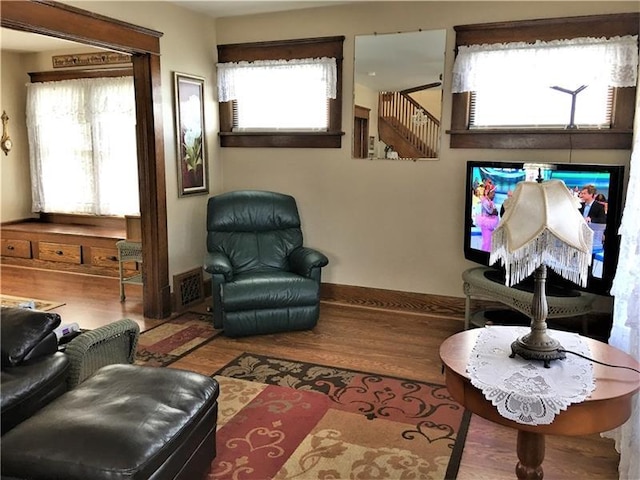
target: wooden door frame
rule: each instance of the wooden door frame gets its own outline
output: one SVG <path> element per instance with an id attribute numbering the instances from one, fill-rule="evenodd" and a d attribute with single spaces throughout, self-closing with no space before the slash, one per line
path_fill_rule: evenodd
<path id="1" fill-rule="evenodd" d="M 136 101 L 136 128 L 144 274 L 143 295 L 143 315 L 149 318 L 165 318 L 171 314 L 171 298 L 168 277 L 168 252 L 164 146 L 162 114 L 160 55 L 160 38 L 162 33 L 117 20 L 57 2 L 40 0 L 17 1 L 3 0 L 0 21 L 2 27 L 66 39 L 98 47 L 111 49 L 131 54 L 134 72 L 134 82 Z"/>

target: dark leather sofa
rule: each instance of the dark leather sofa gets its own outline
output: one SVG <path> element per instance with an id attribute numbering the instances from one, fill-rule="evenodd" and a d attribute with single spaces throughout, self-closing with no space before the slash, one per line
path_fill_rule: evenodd
<path id="1" fill-rule="evenodd" d="M 57 313 L 3 308 L 0 314 L 2 362 L 1 391 L 2 449 L 0 477 L 4 480 L 51 480 L 55 479 L 76 480 L 159 479 L 192 480 L 203 478 L 216 454 L 215 435 L 216 431 L 219 387 L 214 379 L 194 372 L 132 365 L 139 329 L 135 322 L 125 319 L 78 336 L 67 345 L 64 353 L 60 351 L 54 330 L 62 321 Z M 135 335 L 130 335 L 133 323 Z"/>
<path id="2" fill-rule="evenodd" d="M 328 258 L 317 250 L 303 246 L 303 236 L 296 201 L 292 196 L 275 192 L 248 190 L 226 192 L 208 199 L 207 222 L 207 250 L 203 268 L 212 275 L 213 322 L 215 327 L 223 329 L 225 335 L 232 337 L 310 329 L 314 328 L 319 318 L 321 269 L 328 264 Z"/>
<path id="3" fill-rule="evenodd" d="M 69 358 L 63 353 L 58 351 L 58 342 L 54 330 L 61 324 L 61 317 L 56 313 L 42 312 L 13 308 L 2 308 L 0 337 L 1 349 L 1 422 L 0 427 L 2 435 L 67 391 L 67 377 L 70 366 Z"/>

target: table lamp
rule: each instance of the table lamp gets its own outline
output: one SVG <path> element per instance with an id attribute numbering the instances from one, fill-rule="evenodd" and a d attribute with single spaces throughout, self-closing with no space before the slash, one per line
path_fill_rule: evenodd
<path id="1" fill-rule="evenodd" d="M 592 258 L 593 233 L 579 211 L 580 203 L 561 180 L 542 181 L 540 171 L 537 181 L 525 181 L 518 183 L 512 197 L 505 202 L 505 214 L 493 233 L 490 264 L 501 261 L 506 271 L 505 285 L 510 286 L 519 283 L 534 272 L 534 289 L 531 313 L 531 332 L 516 339 L 511 346 L 511 359 L 517 355 L 525 359 L 542 360 L 548 369 L 551 360 L 564 359 L 565 354 L 559 342 L 548 335 L 546 321 L 548 310 L 546 291 L 547 266 L 564 278 L 585 287 Z"/>

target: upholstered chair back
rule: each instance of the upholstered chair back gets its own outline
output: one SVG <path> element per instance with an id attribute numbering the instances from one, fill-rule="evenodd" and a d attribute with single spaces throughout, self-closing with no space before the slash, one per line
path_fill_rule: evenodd
<path id="1" fill-rule="evenodd" d="M 262 272 L 278 270 L 290 271 L 288 260 L 290 253 L 303 244 L 303 238 L 298 211 L 295 199 L 291 196 L 279 193 L 263 191 L 235 191 L 212 197 L 208 200 L 207 223 L 207 248 L 209 252 L 220 251 L 228 256 L 237 274 Z"/>

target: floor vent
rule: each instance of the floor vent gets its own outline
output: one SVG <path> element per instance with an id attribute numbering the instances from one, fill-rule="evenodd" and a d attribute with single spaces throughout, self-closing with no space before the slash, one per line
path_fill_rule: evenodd
<path id="1" fill-rule="evenodd" d="M 201 268 L 194 269 L 174 276 L 173 287 L 175 312 L 181 312 L 194 305 L 204 301 L 203 273 Z"/>

